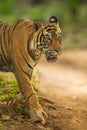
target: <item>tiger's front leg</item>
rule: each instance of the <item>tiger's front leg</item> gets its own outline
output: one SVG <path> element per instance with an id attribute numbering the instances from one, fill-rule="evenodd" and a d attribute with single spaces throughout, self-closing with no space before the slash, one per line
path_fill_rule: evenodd
<path id="1" fill-rule="evenodd" d="M 26 101 L 28 105 L 28 111 L 32 120 L 35 122 L 41 122 L 42 124 L 46 124 L 46 122 L 44 116 L 47 117 L 46 113 L 44 112 L 40 104 L 39 103 L 38 98 L 33 88 L 31 83 L 31 79 L 29 77 L 32 77 L 30 76 L 28 77 L 25 73 L 19 69 L 15 69 L 15 73 L 14 71 L 17 80 L 18 82 L 18 84 L 20 88 L 20 90 Z"/>

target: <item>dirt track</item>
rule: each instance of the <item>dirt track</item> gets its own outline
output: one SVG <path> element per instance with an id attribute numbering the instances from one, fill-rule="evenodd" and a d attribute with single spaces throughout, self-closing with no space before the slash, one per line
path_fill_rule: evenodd
<path id="1" fill-rule="evenodd" d="M 59 61 L 58 61 L 55 63 L 49 63 L 44 59 L 46 58 L 42 58 L 39 65 L 40 70 L 41 74 L 41 78 L 40 81 L 41 85 L 40 89 L 46 93 L 48 94 L 48 89 L 49 91 L 49 95 L 51 96 L 56 94 L 56 98 L 58 97 L 62 94 L 70 96 L 79 96 L 87 94 L 87 56 L 87 51 L 79 51 L 73 50 L 75 51 L 65 52 L 59 57 Z M 42 62 L 42 66 L 41 64 Z"/>
<path id="2" fill-rule="evenodd" d="M 79 51 L 75 50 L 73 51 L 67 51 L 59 57 L 59 61 L 57 61 L 57 63 L 50 64 L 52 63 L 47 63 L 44 58 L 39 62 L 44 64 L 40 65 L 39 66 L 41 73 L 40 90 L 45 94 L 52 99 L 53 99 L 58 103 L 63 105 L 67 108 L 71 109 L 73 114 L 70 115 L 73 115 L 73 119 L 69 122 L 68 123 L 66 118 L 65 128 L 62 129 L 66 130 L 64 129 L 71 130 L 87 130 L 87 50 Z M 58 125 L 62 124 L 61 125 L 62 127 L 63 123 L 63 122 Z M 66 112 L 67 111 L 63 112 L 66 113 Z M 69 125 L 69 129 L 68 127 Z"/>
<path id="3" fill-rule="evenodd" d="M 42 58 L 39 63 L 38 66 L 40 70 L 40 86 L 39 88 L 42 93 L 51 99 L 56 102 L 57 106 L 55 107 L 57 107 L 55 111 L 50 109 L 46 110 L 47 113 L 52 115 L 51 118 L 55 119 L 54 120 L 50 127 L 49 122 L 48 125 L 50 128 L 46 130 L 87 130 L 87 50 L 85 51 L 81 51 L 73 50 L 75 51 L 71 51 L 65 52 L 61 55 L 56 63 L 48 63 L 45 58 Z M 23 124 L 23 129 L 28 130 L 29 128 L 29 121 L 26 126 L 24 125 Z M 18 127 L 14 127 L 15 125 L 15 123 L 13 121 L 14 126 L 10 128 L 12 129 L 11 130 L 20 130 L 16 128 Z M 2 129 L 4 130 L 8 130 L 10 129 Z M 7 125 L 6 122 L 3 124 Z M 18 123 L 21 125 L 22 125 L 20 122 Z M 38 129 L 36 128 L 36 130 L 40 130 Z M 46 105 L 45 108 L 43 109 L 46 109 Z M 54 105 L 53 108 L 55 108 Z M 23 123 L 27 124 L 24 122 L 23 122 Z M 34 129 L 35 128 L 31 129 L 34 130 Z M 42 130 L 44 130 L 43 127 Z M 8 127 L 3 127 L 6 128 Z M 22 130 L 22 126 L 21 129 Z"/>

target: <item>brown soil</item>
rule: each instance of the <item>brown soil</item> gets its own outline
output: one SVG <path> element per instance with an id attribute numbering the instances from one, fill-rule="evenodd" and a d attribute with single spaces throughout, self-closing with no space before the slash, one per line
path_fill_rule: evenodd
<path id="1" fill-rule="evenodd" d="M 8 106 L 7 107 L 6 102 L 1 102 L 0 105 L 0 115 L 1 119 L 0 120 L 0 124 L 1 130 L 87 130 L 87 50 L 80 51 L 74 50 L 73 51 L 69 51 L 65 52 L 61 55 L 56 63 L 50 63 L 46 62 L 45 58 L 43 57 L 38 65 L 40 69 L 40 86 L 39 88 L 45 97 L 51 99 L 49 100 L 45 99 L 40 100 L 41 104 L 42 104 L 43 108 L 47 113 L 48 114 L 47 125 L 44 126 L 38 123 L 36 124 L 31 121 L 27 113 L 26 112 L 20 113 L 15 112 L 12 106 Z M 52 100 L 52 102 L 49 101 Z"/>

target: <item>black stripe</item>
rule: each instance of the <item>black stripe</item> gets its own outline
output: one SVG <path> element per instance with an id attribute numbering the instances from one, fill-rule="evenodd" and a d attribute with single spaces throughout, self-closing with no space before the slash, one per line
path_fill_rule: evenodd
<path id="1" fill-rule="evenodd" d="M 47 28 L 51 29 L 52 27 L 55 28 L 55 26 L 51 25 L 49 25 L 45 27 L 44 30 L 48 29 Z"/>
<path id="2" fill-rule="evenodd" d="M 10 26 L 8 29 L 8 45 L 10 44 L 10 38 L 11 40 L 10 35 Z M 9 47 L 10 46 L 8 46 L 8 47 Z"/>
<path id="3" fill-rule="evenodd" d="M 40 38 L 42 35 L 42 31 L 38 33 L 40 34 L 37 35 L 37 39 L 36 42 L 38 43 Z"/>
<path id="4" fill-rule="evenodd" d="M 26 21 L 21 25 L 27 27 L 29 23 L 29 21 Z M 29 24 L 29 27 L 32 27 L 32 25 L 30 26 Z"/>
<path id="5" fill-rule="evenodd" d="M 3 46 L 2 45 L 3 43 L 2 43 L 2 39 L 0 39 L 1 42 L 1 51 L 2 51 L 2 56 L 4 57 L 2 58 L 3 60 L 2 60 L 6 64 L 7 63 L 7 59 L 4 53 Z M 4 44 L 6 44 L 4 43 Z M 4 60 L 5 59 L 5 61 Z M 0 37 L 1 38 L 1 37 Z M 4 59 L 3 58 L 4 58 Z"/>
<path id="6" fill-rule="evenodd" d="M 5 41 L 6 37 L 5 39 L 6 35 L 6 33 L 5 35 L 6 31 L 8 25 L 5 25 L 4 32 L 3 33 L 4 39 L 4 43 L 5 45 Z"/>
<path id="7" fill-rule="evenodd" d="M 6 42 L 5 39 L 7 39 L 5 38 L 6 37 L 6 30 L 8 25 L 6 24 L 4 29 L 3 37 L 4 37 L 3 44 L 5 44 L 6 45 L 5 41 Z M 8 63 L 8 59 L 6 57 L 4 53 L 4 57 Z M 4 49 L 3 49 L 3 52 L 4 52 Z M 4 47 L 6 47 L 4 46 Z M 7 49 L 7 48 L 6 48 Z M 7 51 L 7 50 L 6 50 Z"/>
<path id="8" fill-rule="evenodd" d="M 39 35 L 39 33 L 37 36 L 36 43 L 38 43 Z"/>
<path id="9" fill-rule="evenodd" d="M 24 71 L 20 65 L 21 64 L 18 64 L 21 70 L 27 75 L 30 75 L 28 73 Z"/>
<path id="10" fill-rule="evenodd" d="M 44 36 L 43 33 L 42 33 L 40 37 L 40 44 L 41 44 L 43 36 Z"/>
<path id="11" fill-rule="evenodd" d="M 19 61 L 18 63 L 19 68 L 20 66 L 21 71 L 22 71 L 27 75 L 29 75 L 29 73 L 25 72 L 22 67 L 21 68 Z M 18 58 L 18 55 L 17 56 Z"/>
<path id="12" fill-rule="evenodd" d="M 6 47 L 5 45 L 7 52 L 8 55 L 9 53 L 9 48 L 10 44 L 9 46 L 11 37 L 10 32 L 10 26 L 8 25 L 5 31 L 6 36 L 5 34 L 6 42 Z"/>
<path id="13" fill-rule="evenodd" d="M 1 41 L 1 46 L 2 54 L 4 59 L 3 60 L 5 64 L 7 63 L 6 60 L 6 58 L 3 50 L 2 43 Z M 4 60 L 5 58 L 5 62 Z"/>
<path id="14" fill-rule="evenodd" d="M 29 64 L 22 53 L 21 51 L 21 53 L 25 61 L 29 68 L 33 69 L 31 65 Z"/>
<path id="15" fill-rule="evenodd" d="M 0 28 L 3 24 L 4 23 L 0 23 Z"/>
<path id="16" fill-rule="evenodd" d="M 9 69 L 12 73 L 13 71 L 11 67 L 11 64 L 9 62 L 8 67 L 9 65 Z"/>
<path id="17" fill-rule="evenodd" d="M 27 49 L 28 53 L 34 62 L 34 58 L 31 52 L 30 47 L 29 40 L 28 38 L 27 45 Z"/>
<path id="18" fill-rule="evenodd" d="M 1 59 L 1 61 L 5 64 L 6 64 L 2 57 L 2 55 L 0 55 Z"/>
<path id="19" fill-rule="evenodd" d="M 28 73 L 23 70 L 18 61 L 18 64 L 22 72 L 23 71 L 26 75 L 30 75 Z"/>
<path id="20" fill-rule="evenodd" d="M 17 21 L 14 26 L 12 31 L 12 35 L 17 25 L 25 19 L 20 19 L 18 20 Z"/>
<path id="21" fill-rule="evenodd" d="M 45 30 L 50 27 L 52 26 L 48 25 L 43 29 Z"/>

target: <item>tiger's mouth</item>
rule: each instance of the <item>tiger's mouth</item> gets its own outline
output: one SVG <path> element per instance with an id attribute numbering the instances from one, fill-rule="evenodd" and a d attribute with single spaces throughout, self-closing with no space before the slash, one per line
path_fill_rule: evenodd
<path id="1" fill-rule="evenodd" d="M 58 53 L 55 51 L 46 51 L 45 53 L 47 61 L 50 62 L 55 62 L 57 59 Z"/>
<path id="2" fill-rule="evenodd" d="M 57 57 L 49 56 L 51 57 L 46 57 L 48 62 L 53 62 L 57 61 Z"/>

